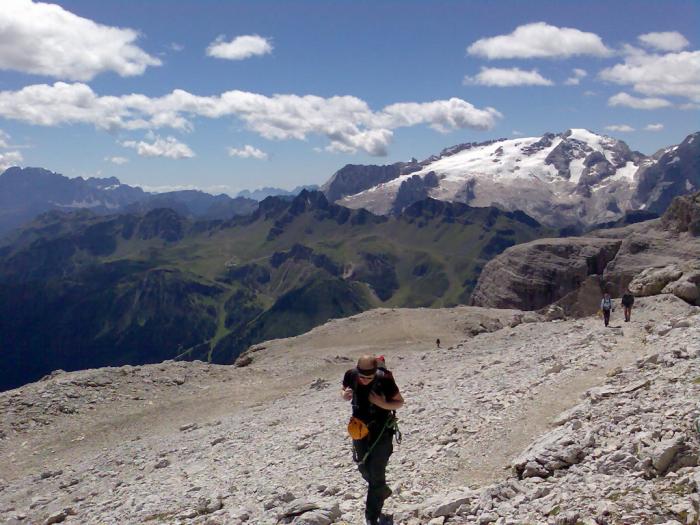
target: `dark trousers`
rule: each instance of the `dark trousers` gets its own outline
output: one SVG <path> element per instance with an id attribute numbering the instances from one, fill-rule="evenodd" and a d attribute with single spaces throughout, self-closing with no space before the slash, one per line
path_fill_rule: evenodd
<path id="1" fill-rule="evenodd" d="M 631 306 L 624 306 L 624 311 L 625 321 L 629 322 L 631 318 Z"/>
<path id="2" fill-rule="evenodd" d="M 371 447 L 376 438 L 371 435 L 362 440 L 354 440 L 353 443 L 360 473 L 368 484 L 368 491 L 366 501 L 365 518 L 369 520 L 375 520 L 379 519 L 388 490 L 386 482 L 386 469 L 389 458 L 393 451 L 393 431 L 386 429 L 364 462 L 362 460 L 367 451 Z"/>
<path id="3" fill-rule="evenodd" d="M 608 326 L 610 319 L 610 310 L 608 310 L 604 309 L 603 312 L 604 319 L 604 323 L 606 327 Z"/>

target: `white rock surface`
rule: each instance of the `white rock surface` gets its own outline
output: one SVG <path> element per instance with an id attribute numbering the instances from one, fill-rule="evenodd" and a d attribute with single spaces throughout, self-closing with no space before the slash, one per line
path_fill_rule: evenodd
<path id="1" fill-rule="evenodd" d="M 606 330 L 598 318 L 518 323 L 519 312 L 462 308 L 446 310 L 377 310 L 327 324 L 297 338 L 268 342 L 245 368 L 178 363 L 55 374 L 44 380 L 0 395 L 0 523 L 141 524 L 277 524 L 281 519 L 293 524 L 361 524 L 366 487 L 352 461 L 345 427 L 350 408 L 338 395 L 342 374 L 362 352 L 384 353 L 407 402 L 399 415 L 404 438 L 389 462 L 388 479 L 394 493 L 385 506 L 399 524 L 443 523 L 550 524 L 579 523 L 696 523 L 699 507 L 698 429 L 700 382 L 700 310 L 670 295 L 638 299 L 632 323 Z M 511 467 L 520 456 L 543 475 L 521 479 Z M 492 330 L 472 336 L 475 322 Z M 445 348 L 434 348 L 435 337 L 441 337 Z M 657 327 L 671 327 L 664 336 Z"/>

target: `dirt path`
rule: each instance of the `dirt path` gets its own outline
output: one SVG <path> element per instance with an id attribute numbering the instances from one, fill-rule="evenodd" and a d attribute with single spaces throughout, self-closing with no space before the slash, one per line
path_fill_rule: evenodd
<path id="1" fill-rule="evenodd" d="M 502 478 L 505 471 L 516 456 L 525 450 L 528 445 L 540 435 L 552 428 L 552 422 L 558 415 L 581 402 L 583 394 L 591 388 L 601 384 L 606 380 L 608 373 L 618 367 L 624 368 L 632 363 L 644 353 L 643 337 L 638 326 L 630 324 L 623 327 L 611 326 L 611 330 L 623 329 L 623 336 L 610 345 L 610 350 L 606 355 L 607 359 L 601 362 L 595 367 L 578 370 L 568 381 L 546 384 L 532 397 L 518 406 L 516 411 L 519 415 L 487 440 L 487 445 L 483 447 L 483 442 L 467 446 L 465 455 L 470 458 L 467 462 L 462 462 L 452 478 L 456 483 L 468 481 L 470 485 L 483 486 Z"/>

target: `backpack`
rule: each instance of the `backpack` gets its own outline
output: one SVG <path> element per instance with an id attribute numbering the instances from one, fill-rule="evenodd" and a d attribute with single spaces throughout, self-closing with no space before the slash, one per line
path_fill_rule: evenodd
<path id="1" fill-rule="evenodd" d="M 603 298 L 602 303 L 602 309 L 605 310 L 611 310 L 612 306 L 612 299 L 610 298 Z"/>

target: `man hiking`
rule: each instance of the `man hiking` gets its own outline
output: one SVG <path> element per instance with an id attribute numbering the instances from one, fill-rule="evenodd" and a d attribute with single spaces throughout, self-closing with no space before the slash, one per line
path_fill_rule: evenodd
<path id="1" fill-rule="evenodd" d="M 347 429 L 353 439 L 354 457 L 360 473 L 368 484 L 368 489 L 365 510 L 366 525 L 379 525 L 383 522 L 381 513 L 385 499 L 391 495 L 391 490 L 386 483 L 386 469 L 389 458 L 393 451 L 393 438 L 396 427 L 393 412 L 403 406 L 404 400 L 390 372 L 378 368 L 379 364 L 376 357 L 364 354 L 358 361 L 356 367 L 347 371 L 343 379 L 342 398 L 352 402 L 352 417 Z"/>
<path id="2" fill-rule="evenodd" d="M 623 306 L 624 312 L 625 322 L 629 322 L 631 318 L 631 310 L 634 303 L 634 296 L 628 288 L 621 298 L 621 303 Z"/>
<path id="3" fill-rule="evenodd" d="M 601 301 L 600 308 L 602 310 L 604 321 L 604 325 L 607 327 L 609 324 L 611 311 L 613 310 L 613 303 L 610 294 L 606 292 L 603 297 Z"/>

